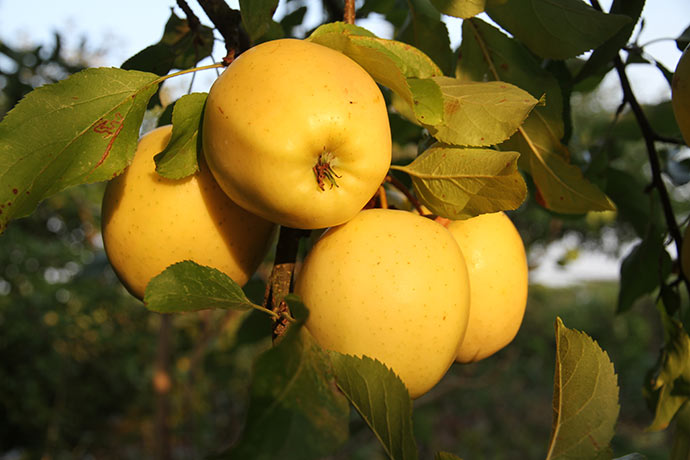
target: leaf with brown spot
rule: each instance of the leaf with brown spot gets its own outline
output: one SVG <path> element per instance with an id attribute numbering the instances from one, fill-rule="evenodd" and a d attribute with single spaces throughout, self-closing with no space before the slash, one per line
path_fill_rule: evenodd
<path id="1" fill-rule="evenodd" d="M 149 99 L 158 87 L 157 76 L 150 73 L 109 68 L 92 68 L 79 72 L 60 82 L 38 88 L 30 93 L 6 115 L 0 124 L 0 205 L 4 205 L 0 214 L 0 231 L 4 230 L 9 221 L 30 214 L 42 200 L 51 195 L 74 185 L 108 180 L 121 172 L 130 162 L 135 150 L 143 117 Z"/>

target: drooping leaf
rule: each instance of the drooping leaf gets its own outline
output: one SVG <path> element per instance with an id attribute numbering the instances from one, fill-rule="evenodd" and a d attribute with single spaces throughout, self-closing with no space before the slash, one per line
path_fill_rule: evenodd
<path id="1" fill-rule="evenodd" d="M 395 460 L 413 460 L 418 458 L 418 454 L 412 424 L 412 401 L 404 384 L 394 372 L 377 360 L 364 356 L 360 358 L 330 351 L 330 355 L 338 386 L 379 440 L 388 458 Z"/>
<path id="2" fill-rule="evenodd" d="M 208 93 L 193 93 L 181 97 L 175 104 L 172 117 L 173 128 L 170 140 L 165 149 L 154 157 L 156 165 L 156 172 L 162 176 L 171 179 L 181 179 L 193 174 L 198 170 L 197 155 L 200 150 L 199 145 L 203 111 Z"/>
<path id="3" fill-rule="evenodd" d="M 547 208 L 556 212 L 576 214 L 592 211 L 614 210 L 616 205 L 595 185 L 585 178 L 581 170 L 576 166 L 568 163 L 567 159 L 568 155 L 566 147 L 562 145 L 551 130 L 547 121 L 536 113 L 534 117 L 529 117 L 523 125 L 513 137 L 499 146 L 498 148 L 521 152 L 520 167 L 531 175 L 543 199 L 543 205 Z"/>
<path id="4" fill-rule="evenodd" d="M 191 29 L 186 19 L 180 18 L 171 11 L 171 15 L 166 24 L 162 38 L 159 42 L 144 49 L 127 60 L 122 64 L 121 68 L 127 70 L 137 70 L 149 72 L 162 76 L 167 74 L 174 69 L 185 69 L 193 67 L 201 60 L 211 55 L 214 43 L 213 30 L 207 26 L 199 25 L 197 30 Z"/>
<path id="5" fill-rule="evenodd" d="M 145 289 L 144 303 L 149 310 L 164 313 L 190 312 L 205 309 L 218 308 L 244 311 L 252 308 L 264 310 L 260 306 L 253 304 L 246 296 L 239 285 L 223 272 L 214 268 L 200 265 L 190 260 L 186 260 L 172 265 L 151 280 Z"/>
<path id="6" fill-rule="evenodd" d="M 347 440 L 350 409 L 347 399 L 338 389 L 328 353 L 319 347 L 300 321 L 291 325 L 279 343 L 259 357 L 255 364 L 254 375 L 251 386 L 247 418 L 241 438 L 232 448 L 215 458 L 266 460 L 281 459 L 309 460 L 321 458 L 337 450 Z M 291 310 L 306 308 L 293 296 L 287 296 Z"/>
<path id="7" fill-rule="evenodd" d="M 427 55 L 410 45 L 399 41 L 382 39 L 363 28 L 343 23 L 331 23 L 318 27 L 307 39 L 340 51 L 358 63 L 379 83 L 389 88 L 403 98 L 412 109 L 417 120 L 425 124 L 436 125 L 443 120 L 443 103 L 440 88 L 429 78 L 442 75 L 442 71 Z"/>
<path id="8" fill-rule="evenodd" d="M 628 16 L 602 13 L 594 9 L 581 0 L 560 0 L 556 2 L 545 0 L 488 0 L 485 10 L 491 18 L 534 52 L 543 58 L 562 59 L 574 57 L 598 46 L 610 38 L 632 20 Z"/>
<path id="9" fill-rule="evenodd" d="M 392 168 L 406 173 L 411 176 L 414 189 L 420 200 L 435 214 L 451 219 L 461 219 L 471 217 L 484 213 L 515 209 L 524 201 L 526 194 L 526 186 L 522 177 L 517 170 L 518 153 L 474 148 L 456 148 L 440 145 L 430 148 L 406 166 L 392 166 Z"/>
<path id="10" fill-rule="evenodd" d="M 614 434 L 614 429 L 619 412 L 617 377 L 612 364 L 606 352 L 601 349 L 594 340 L 582 332 L 566 328 L 558 317 L 555 326 L 557 350 L 556 365 L 554 380 L 553 420 L 547 460 L 586 458 L 611 458 L 609 444 Z"/>
<path id="11" fill-rule="evenodd" d="M 611 13 L 625 15 L 629 17 L 630 21 L 618 30 L 616 34 L 597 47 L 590 56 L 575 78 L 575 81 L 578 82 L 607 70 L 612 67 L 612 61 L 614 57 L 618 55 L 621 49 L 626 45 L 641 14 L 646 0 L 614 0 L 610 10 Z"/>
<path id="12" fill-rule="evenodd" d="M 442 13 L 448 15 L 465 19 L 470 18 L 484 11 L 485 10 L 486 0 L 431 0 L 432 4 Z"/>
<path id="13" fill-rule="evenodd" d="M 29 215 L 41 200 L 71 186 L 111 179 L 126 167 L 134 154 L 139 136 L 139 131 L 149 98 L 157 90 L 158 78 L 155 74 L 111 68 L 90 68 L 75 74 L 60 82 L 38 88 L 30 93 L 6 115 L 0 124 L 0 233 L 10 220 Z"/>
<path id="14" fill-rule="evenodd" d="M 538 101 L 525 91 L 509 83 L 496 81 L 490 82 L 464 82 L 458 79 L 447 77 L 436 77 L 432 79 L 438 84 L 442 91 L 444 103 L 444 118 L 441 124 L 427 127 L 432 135 L 438 140 L 447 144 L 463 146 L 486 146 L 498 144 L 510 137 L 518 128 Z"/>
<path id="15" fill-rule="evenodd" d="M 515 134 L 498 148 L 521 153 L 520 167 L 531 175 L 542 198 L 543 205 L 556 212 L 577 214 L 589 211 L 611 210 L 615 208 L 612 202 L 601 190 L 586 179 L 579 168 L 569 164 L 569 150 L 560 142 L 564 135 L 563 106 L 561 91 L 557 80 L 542 68 L 539 63 L 526 49 L 494 27 L 474 17 L 463 22 L 463 37 L 456 74 L 460 79 L 469 81 L 498 80 L 509 82 L 527 91 L 535 97 L 545 94 L 545 104 L 534 108 L 527 119 Z"/>
<path id="16" fill-rule="evenodd" d="M 685 384 L 690 383 L 690 338 L 681 323 L 667 314 L 663 309 L 659 309 L 665 334 L 665 342 L 657 363 L 650 373 L 645 390 L 646 396 L 655 409 L 654 419 L 647 428 L 648 431 L 658 431 L 666 429 L 679 410 L 690 398 L 690 392 L 681 390 Z"/>
<path id="17" fill-rule="evenodd" d="M 273 22 L 272 17 L 278 5 L 278 0 L 240 0 L 239 3 L 243 26 L 249 35 L 251 40 L 256 40 L 267 32 L 271 27 Z"/>
<path id="18" fill-rule="evenodd" d="M 620 289 L 618 297 L 617 312 L 623 312 L 629 310 L 640 297 L 650 294 L 658 289 L 662 283 L 670 273 L 672 264 L 670 256 L 666 250 L 661 234 L 654 227 L 650 227 L 647 236 L 639 242 L 623 260 L 620 269 Z"/>

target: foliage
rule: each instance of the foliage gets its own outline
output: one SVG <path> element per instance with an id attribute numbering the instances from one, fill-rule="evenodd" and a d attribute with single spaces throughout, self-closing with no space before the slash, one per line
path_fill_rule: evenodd
<path id="1" fill-rule="evenodd" d="M 650 369 L 645 390 L 652 412 L 649 430 L 665 430 L 689 398 L 687 281 L 666 247 L 671 240 L 680 254 L 682 221 L 688 210 L 672 189 L 690 181 L 678 131 L 668 100 L 653 107 L 640 107 L 626 75 L 627 63 L 645 61 L 671 76 L 667 68 L 648 61 L 642 45 L 630 41 L 634 25 L 640 21 L 643 2 L 614 1 L 610 13 L 580 1 L 509 1 L 369 1 L 359 7 L 359 18 L 377 12 L 395 28 L 395 39 L 382 39 L 363 28 L 339 22 L 343 12 L 328 4 L 329 20 L 310 32 L 306 39 L 336 49 L 360 64 L 383 87 L 390 106 L 395 149 L 390 182 L 412 189 L 397 205 L 407 209 L 424 205 L 440 217 L 463 218 L 494 211 L 511 211 L 529 246 L 559 235 L 567 227 L 588 235 L 602 233 L 584 217 L 598 211 L 615 211 L 617 235 L 637 242 L 622 264 L 615 323 L 641 328 L 639 302 L 654 297 L 664 337 L 657 365 L 630 354 L 609 357 L 587 333 L 567 328 L 558 311 L 553 344 L 515 342 L 540 348 L 540 359 L 555 345 L 551 442 L 542 437 L 546 458 L 612 458 L 637 447 L 617 441 L 618 397 L 629 391 L 626 366 Z M 215 27 L 204 26 L 187 7 L 184 19 L 172 13 L 160 41 L 127 60 L 120 69 L 81 69 L 61 60 L 59 38 L 48 59 L 37 49 L 22 53 L 0 46 L 0 52 L 19 63 L 33 55 L 32 71 L 47 61 L 60 63 L 64 74 L 31 84 L 55 82 L 30 91 L 22 75 L 2 75 L 4 104 L 12 108 L 0 122 L 0 243 L 11 250 L 0 251 L 0 356 L 4 357 L 0 383 L 0 445 L 4 452 L 16 447 L 36 456 L 45 452 L 95 452 L 88 435 L 121 424 L 117 433 L 133 436 L 126 422 L 146 418 L 153 391 L 160 397 L 169 390 L 137 364 L 153 359 L 152 329 L 163 316 L 147 312 L 123 293 L 98 246 L 98 183 L 118 175 L 130 163 L 145 115 L 161 101 L 156 95 L 162 82 L 188 71 L 212 53 L 213 28 L 223 35 L 228 52 L 226 64 L 250 44 L 295 34 L 304 23 L 306 7 L 299 0 L 288 0 L 290 14 L 274 19 L 275 1 L 241 2 L 240 16 L 220 1 L 198 1 Z M 174 393 L 182 415 L 212 413 L 219 416 L 181 444 L 206 446 L 202 455 L 218 452 L 218 458 L 272 458 L 318 458 L 363 448 L 351 444 L 363 422 L 380 443 L 387 458 L 416 458 L 420 454 L 453 459 L 452 449 L 464 455 L 463 446 L 430 443 L 422 398 L 417 412 L 397 377 L 375 360 L 324 353 L 301 325 L 309 312 L 292 296 L 286 297 L 292 316 L 261 300 L 265 278 L 242 289 L 231 279 L 209 268 L 184 261 L 169 268 L 149 284 L 144 304 L 154 312 L 189 312 L 176 316 L 177 350 L 188 354 L 176 362 L 187 391 Z M 160 174 L 181 179 L 195 171 L 205 94 L 183 96 L 168 112 L 174 125 L 173 144 L 156 159 Z M 616 71 L 624 90 L 621 108 L 611 120 L 581 117 L 572 101 L 590 96 L 607 72 Z M 223 394 L 218 388 L 248 375 L 253 368 L 251 383 L 236 385 L 239 407 L 205 405 L 204 396 Z M 463 17 L 461 48 L 451 51 L 440 13 Z M 269 319 L 291 324 L 271 348 Z M 201 368 L 218 370 L 215 379 L 196 379 Z M 678 456 L 685 438 L 682 428 L 673 449 Z M 522 354 L 525 368 L 544 367 Z M 247 418 L 243 424 L 228 419 L 228 413 Z M 496 26 L 474 16 L 483 10 Z M 348 402 L 361 418 L 350 419 Z M 222 434 L 229 425 L 239 439 Z M 455 369 L 448 378 L 476 368 Z M 647 328 L 642 333 L 650 343 L 654 334 Z M 142 401 L 122 404 L 133 394 Z M 587 60 L 577 57 L 593 49 Z M 77 408 L 86 399 L 88 409 Z"/>

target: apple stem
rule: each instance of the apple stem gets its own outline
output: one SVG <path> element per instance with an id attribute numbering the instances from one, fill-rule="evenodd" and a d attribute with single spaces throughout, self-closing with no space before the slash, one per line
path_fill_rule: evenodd
<path id="1" fill-rule="evenodd" d="M 344 15 L 344 22 L 348 24 L 355 24 L 355 0 L 345 0 Z"/>
<path id="2" fill-rule="evenodd" d="M 330 188 L 339 187 L 335 178 L 341 178 L 341 176 L 336 173 L 330 163 L 330 158 L 332 155 L 324 150 L 324 152 L 320 153 L 316 163 L 312 169 L 315 175 L 318 187 L 323 191 L 325 191 L 325 184 L 326 180 L 330 184 Z"/>

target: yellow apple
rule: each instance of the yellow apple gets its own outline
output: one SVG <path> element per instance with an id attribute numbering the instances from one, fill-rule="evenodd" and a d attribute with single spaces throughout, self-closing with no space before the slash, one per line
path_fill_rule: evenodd
<path id="1" fill-rule="evenodd" d="M 366 209 L 343 225 L 331 228 L 320 238 L 308 254 L 297 276 L 295 290 L 311 311 L 305 327 L 325 349 L 358 356 L 365 355 L 379 360 L 396 372 L 407 387 L 412 398 L 417 398 L 433 387 L 444 375 L 453 362 L 468 321 L 469 297 L 469 282 L 463 254 L 447 229 L 432 220 L 400 210 Z"/>
<path id="2" fill-rule="evenodd" d="M 690 45 L 685 49 L 680 58 L 674 73 L 672 81 L 672 108 L 683 137 L 686 144 L 690 145 Z"/>
<path id="3" fill-rule="evenodd" d="M 376 83 L 363 68 L 343 54 L 321 45 L 297 39 L 282 39 L 263 43 L 241 54 L 215 81 L 209 92 L 203 120 L 203 146 L 209 167 L 223 190 L 240 206 L 268 220 L 290 227 L 308 229 L 324 228 L 344 223 L 361 210 L 374 194 L 384 179 L 391 162 L 391 138 L 386 103 Z"/>
<path id="4" fill-rule="evenodd" d="M 171 137 L 172 127 L 168 125 L 156 129 L 141 137 L 131 165 L 120 175 L 107 184 L 103 199 L 102 216 L 102 232 L 106 253 L 117 275 L 132 294 L 142 300 L 148 281 L 173 263 L 189 260 L 221 270 L 241 285 L 245 284 L 263 258 L 274 233 L 275 225 L 249 213 L 232 202 L 217 185 L 205 164 L 200 162 L 200 170 L 192 176 L 179 180 L 166 179 L 155 172 L 154 156 L 165 148 Z"/>
<path id="5" fill-rule="evenodd" d="M 447 227 L 456 240 L 464 254 L 469 275 L 471 301 L 468 326 L 463 340 L 458 348 L 456 361 L 463 363 L 473 362 L 486 358 L 504 347 L 514 339 L 520 327 L 526 307 L 528 284 L 527 261 L 523 242 L 517 230 L 509 218 L 501 212 L 480 215 L 471 219 L 447 222 Z"/>

